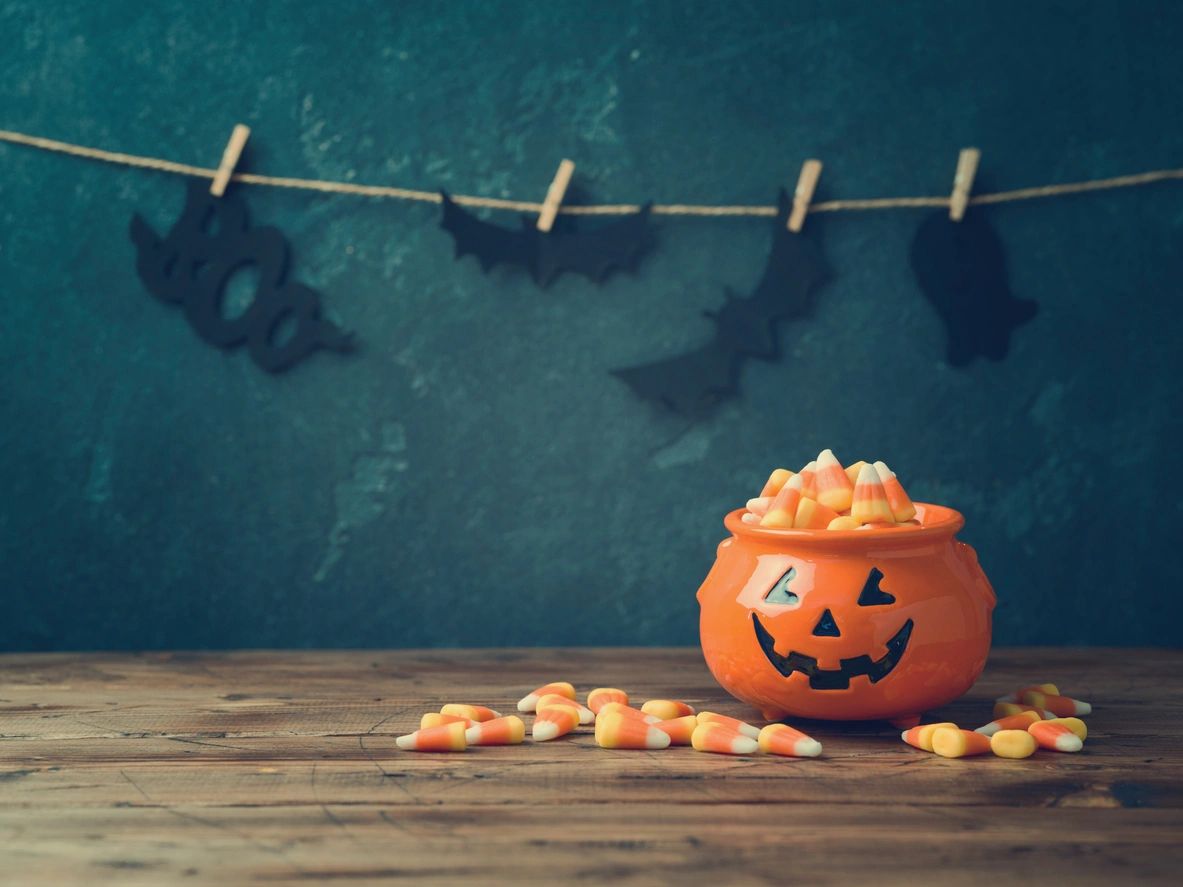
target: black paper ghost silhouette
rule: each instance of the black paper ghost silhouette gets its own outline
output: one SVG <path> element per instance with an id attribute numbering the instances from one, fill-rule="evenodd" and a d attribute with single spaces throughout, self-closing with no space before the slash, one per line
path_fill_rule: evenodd
<path id="1" fill-rule="evenodd" d="M 911 262 L 920 286 L 946 326 L 947 334 L 946 361 L 953 366 L 964 366 L 980 355 L 995 361 L 1003 359 L 1008 352 L 1011 331 L 1034 317 L 1038 310 L 1037 302 L 1015 298 L 1010 291 L 1001 242 L 979 209 L 973 209 L 957 223 L 950 219 L 947 211 L 934 212 L 924 219 L 911 245 Z"/>
<path id="2" fill-rule="evenodd" d="M 634 270 L 643 254 L 652 244 L 652 233 L 649 225 L 650 203 L 637 212 L 591 230 L 577 230 L 569 217 L 560 216 L 551 232 L 537 231 L 535 218 L 521 217 L 519 229 L 504 228 L 473 216 L 441 190 L 443 210 L 441 227 L 454 237 L 455 256 L 474 255 L 485 272 L 499 264 L 521 267 L 529 271 L 538 285 L 545 288 L 563 271 L 580 274 L 596 283 L 602 283 L 613 270 Z"/>
<path id="3" fill-rule="evenodd" d="M 205 180 L 190 181 L 183 213 L 163 240 L 137 213 L 130 224 L 130 236 L 137 249 L 137 271 L 149 293 L 168 304 L 180 304 L 192 328 L 208 343 L 228 350 L 246 341 L 251 357 L 258 366 L 272 373 L 286 370 L 319 347 L 344 352 L 352 347 L 351 336 L 320 315 L 319 294 L 302 284 L 284 280 L 289 260 L 289 247 L 281 232 L 274 227 L 249 228 L 246 206 L 234 196 L 213 197 Z M 250 307 L 237 317 L 227 318 L 220 311 L 227 283 L 236 272 L 252 264 L 258 269 L 259 281 Z M 277 341 L 277 333 L 288 318 L 294 322 L 293 333 L 284 341 Z"/>
<path id="4" fill-rule="evenodd" d="M 738 375 L 744 359 L 750 357 L 773 361 L 780 356 L 774 321 L 806 316 L 813 306 L 812 292 L 830 275 L 816 244 L 803 234 L 789 231 L 786 224 L 792 201 L 782 189 L 778 198 L 778 213 L 773 224 L 772 247 L 763 276 L 750 297 L 740 298 L 726 289 L 726 302 L 716 311 L 703 313 L 714 322 L 714 335 L 708 343 L 689 352 L 645 364 L 611 371 L 626 382 L 641 397 L 653 400 L 686 417 L 701 418 L 721 401 L 738 394 Z"/>

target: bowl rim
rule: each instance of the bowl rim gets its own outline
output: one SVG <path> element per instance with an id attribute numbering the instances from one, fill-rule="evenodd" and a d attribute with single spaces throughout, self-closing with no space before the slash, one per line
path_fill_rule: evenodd
<path id="1" fill-rule="evenodd" d="M 922 525 L 901 525 L 850 530 L 806 529 L 786 529 L 770 528 L 744 523 L 740 517 L 748 510 L 742 506 L 724 515 L 724 526 L 735 535 L 771 542 L 795 542 L 816 545 L 842 545 L 854 542 L 874 542 L 878 544 L 896 542 L 909 542 L 952 537 L 965 525 L 964 516 L 955 509 L 931 503 L 914 502 L 922 521 Z"/>

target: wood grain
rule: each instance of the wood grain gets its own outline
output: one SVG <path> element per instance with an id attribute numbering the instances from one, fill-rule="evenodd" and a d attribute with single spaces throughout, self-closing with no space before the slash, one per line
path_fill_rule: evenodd
<path id="1" fill-rule="evenodd" d="M 580 687 L 623 686 L 639 699 L 661 696 L 751 719 L 758 717 L 715 687 L 696 650 L 575 650 L 0 655 L 0 881 L 16 883 L 373 883 L 403 878 L 418 883 L 482 883 L 572 880 L 594 883 L 848 883 L 857 878 L 882 882 L 997 883 L 999 877 L 1085 884 L 1173 881 L 1183 860 L 1183 688 L 1176 679 L 1183 656 L 1169 650 L 1031 649 L 996 651 L 982 680 L 966 698 L 934 715 L 972 727 L 988 719 L 991 699 L 1021 684 L 1051 679 L 1096 706 L 1084 752 L 1013 761 L 991 758 L 951 761 L 908 748 L 886 724 L 799 724 L 825 743 L 823 759 L 726 758 L 677 749 L 655 752 L 601 751 L 586 730 L 558 742 L 436 756 L 397 751 L 392 740 L 445 701 L 481 702 L 508 711 L 520 695 L 547 680 L 568 679 Z"/>

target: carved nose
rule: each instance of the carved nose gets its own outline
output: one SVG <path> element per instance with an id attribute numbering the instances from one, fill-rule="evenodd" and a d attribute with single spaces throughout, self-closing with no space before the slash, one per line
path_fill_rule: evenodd
<path id="1" fill-rule="evenodd" d="M 834 637 L 840 637 L 840 632 L 829 609 L 826 609 L 812 631 L 813 636 Z"/>

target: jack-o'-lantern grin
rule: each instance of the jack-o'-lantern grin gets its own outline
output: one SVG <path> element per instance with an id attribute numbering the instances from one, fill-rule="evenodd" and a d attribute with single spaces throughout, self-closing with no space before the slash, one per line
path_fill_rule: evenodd
<path id="1" fill-rule="evenodd" d="M 752 616 L 756 638 L 769 663 L 783 676 L 789 678 L 795 671 L 807 675 L 812 690 L 839 690 L 849 688 L 851 678 L 866 676 L 872 684 L 882 680 L 896 667 L 906 650 L 914 625 L 913 619 L 907 619 L 902 626 L 885 644 L 887 652 L 877 660 L 866 654 L 840 660 L 840 667 L 836 669 L 819 668 L 817 658 L 794 650 L 782 655 L 775 650 L 776 640 L 762 624 L 757 613 L 753 611 Z M 874 606 L 894 603 L 895 598 L 878 587 L 883 574 L 873 567 L 858 600 L 858 606 Z M 796 572 L 791 568 L 770 590 L 764 599 L 770 603 L 792 603 L 797 597 L 788 587 Z M 821 637 L 839 637 L 840 633 L 830 610 L 826 609 L 813 630 L 813 635 Z"/>

